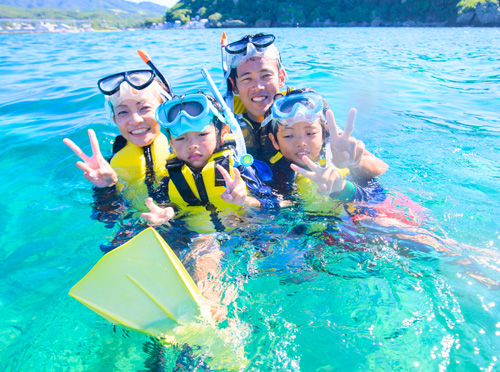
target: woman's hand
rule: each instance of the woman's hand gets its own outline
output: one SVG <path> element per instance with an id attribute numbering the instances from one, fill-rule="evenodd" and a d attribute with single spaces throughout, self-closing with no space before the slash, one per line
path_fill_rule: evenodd
<path id="1" fill-rule="evenodd" d="M 152 198 L 147 198 L 145 202 L 146 205 L 150 211 L 149 213 L 142 213 L 141 218 L 145 220 L 149 225 L 155 227 L 164 224 L 175 217 L 175 213 L 172 207 L 162 208 L 155 204 Z"/>
<path id="2" fill-rule="evenodd" d="M 309 168 L 309 171 L 300 167 L 295 164 L 291 164 L 291 168 L 296 172 L 310 179 L 318 185 L 317 192 L 322 195 L 329 195 L 335 192 L 340 192 L 344 189 L 346 182 L 340 175 L 338 171 L 334 167 L 330 165 L 323 168 L 317 165 L 306 156 L 303 156 L 302 159 Z"/>
<path id="3" fill-rule="evenodd" d="M 87 156 L 74 142 L 67 138 L 62 141 L 84 162 L 78 161 L 75 165 L 84 172 L 83 177 L 97 187 L 109 187 L 114 185 L 118 182 L 118 177 L 116 173 L 107 161 L 103 157 L 100 151 L 99 144 L 94 131 L 89 128 L 88 133 L 93 153 L 91 157 Z"/>

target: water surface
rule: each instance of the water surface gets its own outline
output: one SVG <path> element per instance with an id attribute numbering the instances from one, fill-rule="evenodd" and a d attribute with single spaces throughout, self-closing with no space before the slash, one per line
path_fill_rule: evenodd
<path id="1" fill-rule="evenodd" d="M 226 254 L 220 279 L 227 287 L 237 288 L 238 298 L 229 305 L 230 319 L 239 318 L 250 330 L 243 342 L 250 371 L 411 370 L 497 370 L 500 341 L 499 283 L 500 149 L 500 35 L 495 28 L 454 29 L 312 28 L 308 29 L 268 29 L 276 35 L 290 87 L 313 87 L 324 95 L 342 125 L 351 106 L 359 110 L 354 135 L 365 142 L 367 148 L 391 166 L 380 182 L 393 194 L 410 199 L 427 209 L 422 229 L 425 235 L 440 239 L 444 251 L 400 235 L 418 232 L 391 227 L 358 226 L 345 217 L 322 218 L 289 211 L 273 216 L 255 214 L 245 227 L 227 233 L 220 240 Z M 184 355 L 180 346 L 164 349 L 162 364 L 157 361 L 158 350 L 147 337 L 118 330 L 67 295 L 68 290 L 103 256 L 98 247 L 111 241 L 116 231 L 90 218 L 91 189 L 74 165 L 77 159 L 61 141 L 68 136 L 90 152 L 86 129 L 95 128 L 103 151 L 108 154 L 116 131 L 104 113 L 102 97 L 95 86 L 98 78 L 114 72 L 145 67 L 134 50 L 145 49 L 169 79 L 177 94 L 205 89 L 199 69 L 206 66 L 218 84 L 221 80 L 219 41 L 221 30 L 173 30 L 159 31 L 0 35 L 0 77 L 3 83 L 0 99 L 0 133 L 4 141 L 0 150 L 3 204 L 0 244 L 0 369 L 7 371 L 120 371 L 171 370 Z M 257 30 L 226 29 L 230 41 Z M 319 224 L 327 232 L 317 234 Z"/>

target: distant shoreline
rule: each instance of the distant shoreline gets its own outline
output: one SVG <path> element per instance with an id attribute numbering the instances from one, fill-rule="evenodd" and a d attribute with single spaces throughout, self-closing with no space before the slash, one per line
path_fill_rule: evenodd
<path id="1" fill-rule="evenodd" d="M 326 26 L 322 25 L 318 26 L 266 26 L 268 27 L 258 26 L 228 27 L 227 26 L 215 27 L 210 27 L 188 28 L 183 27 L 159 29 L 143 28 L 113 29 L 90 29 L 51 30 L 53 31 L 45 30 L 0 30 L 0 34 L 32 34 L 75 33 L 98 32 L 118 32 L 123 31 L 127 32 L 136 31 L 158 31 L 181 30 L 221 29 L 234 28 L 250 28 L 254 29 L 271 28 L 281 29 L 284 28 L 327 28 L 371 28 L 375 29 L 380 28 L 497 28 L 500 26 L 494 26 L 488 25 L 484 26 L 470 25 L 461 25 L 457 24 L 453 25 L 439 24 L 407 24 L 383 25 L 375 26 L 363 24 L 338 24 L 336 25 L 330 25 Z"/>

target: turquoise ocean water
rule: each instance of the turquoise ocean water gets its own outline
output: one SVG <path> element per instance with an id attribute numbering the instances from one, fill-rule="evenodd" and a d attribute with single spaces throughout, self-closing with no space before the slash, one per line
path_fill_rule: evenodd
<path id="1" fill-rule="evenodd" d="M 275 34 L 291 86 L 312 86 L 325 96 L 340 123 L 344 123 L 351 106 L 359 110 L 353 135 L 365 142 L 367 148 L 390 164 L 390 170 L 379 180 L 390 193 L 407 197 L 427 209 L 420 231 L 411 228 L 360 226 L 346 219 L 312 218 L 294 210 L 270 216 L 259 214 L 249 217 L 246 226 L 225 234 L 220 240 L 227 254 L 222 263 L 221 293 L 236 288 L 237 298 L 228 305 L 230 320 L 238 317 L 250 333 L 241 336 L 250 371 L 352 371 L 356 370 L 403 371 L 491 371 L 500 369 L 500 251 L 500 32 L 496 28 L 425 29 L 314 28 L 265 30 Z M 118 330 L 66 294 L 103 255 L 98 246 L 110 242 L 116 231 L 90 218 L 91 188 L 75 167 L 76 157 L 61 141 L 68 136 L 90 153 L 86 130 L 95 128 L 103 151 L 108 154 L 116 131 L 105 116 L 102 97 L 96 87 L 97 79 L 110 73 L 145 67 L 134 50 L 145 49 L 170 80 L 177 94 L 205 89 L 199 68 L 206 67 L 217 82 L 221 82 L 219 41 L 221 30 L 180 30 L 66 34 L 0 35 L 0 133 L 2 140 L 0 159 L 2 217 L 0 243 L 0 371 L 170 371 L 185 357 L 181 347 L 168 347 L 159 353 L 147 336 Z M 321 223 L 342 238 L 342 245 L 308 232 Z M 230 41 L 257 30 L 226 29 Z M 185 361 L 178 370 L 204 370 L 202 364 Z M 416 243 L 422 236 L 435 239 L 439 244 Z"/>

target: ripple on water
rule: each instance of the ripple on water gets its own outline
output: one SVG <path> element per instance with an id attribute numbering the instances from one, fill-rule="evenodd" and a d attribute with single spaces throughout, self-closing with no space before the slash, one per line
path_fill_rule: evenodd
<path id="1" fill-rule="evenodd" d="M 495 369 L 498 352 L 498 258 L 500 194 L 498 91 L 500 50 L 495 29 L 346 28 L 266 29 L 276 35 L 290 87 L 313 87 L 325 96 L 342 127 L 351 106 L 358 109 L 354 135 L 365 142 L 367 149 L 388 162 L 391 170 L 379 179 L 390 195 L 404 203 L 397 206 L 400 219 L 411 218 L 412 202 L 419 206 L 421 227 L 368 221 L 353 221 L 346 211 L 337 216 L 311 216 L 294 207 L 279 213 L 254 212 L 244 225 L 217 237 L 225 254 L 219 275 L 221 298 L 228 302 L 229 319 L 240 322 L 244 331 L 231 329 L 229 320 L 220 327 L 243 340 L 250 370 L 316 371 L 321 370 L 455 370 Z M 206 89 L 199 70 L 205 66 L 219 85 L 222 81 L 219 29 L 152 32 L 111 32 L 74 34 L 4 35 L 1 46 L 0 75 L 4 84 L 0 99 L 3 145 L 0 152 L 3 193 L 0 305 L 0 371 L 103 370 L 125 371 L 158 368 L 171 371 L 178 362 L 193 366 L 192 352 L 181 346 L 169 346 L 161 350 L 147 336 L 117 330 L 66 294 L 102 255 L 98 246 L 111 242 L 117 230 L 90 219 L 92 191 L 75 166 L 76 158 L 61 142 L 68 135 L 89 154 L 87 129 L 95 128 L 104 154 L 109 155 L 116 129 L 108 123 L 95 80 L 110 73 L 146 67 L 134 50 L 141 48 L 149 54 L 171 82 L 176 95 Z M 229 42 L 256 30 L 227 29 Z"/>

